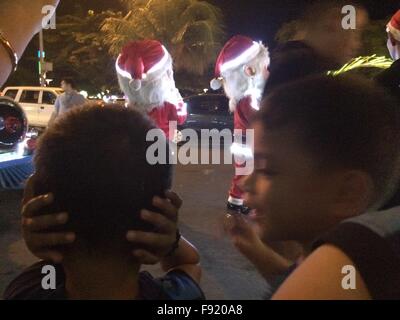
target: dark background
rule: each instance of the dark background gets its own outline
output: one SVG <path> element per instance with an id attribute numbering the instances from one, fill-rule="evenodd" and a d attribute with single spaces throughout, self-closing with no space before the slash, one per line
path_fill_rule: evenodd
<path id="1" fill-rule="evenodd" d="M 319 0 L 207 0 L 211 3 L 220 7 L 223 12 L 227 28 L 226 32 L 228 37 L 237 34 L 241 34 L 246 35 L 252 38 L 265 41 L 269 44 L 273 44 L 274 37 L 280 26 L 284 23 L 294 19 L 300 15 L 306 4 L 314 2 Z M 381 19 L 388 18 L 396 12 L 400 7 L 400 1 L 396 0 L 359 0 L 359 2 L 365 5 L 369 12 L 371 19 Z M 92 9 L 96 11 L 100 11 L 108 9 L 115 10 L 123 10 L 118 1 L 102 0 L 83 0 L 79 3 L 84 3 L 87 9 Z M 69 13 L 76 0 L 62 0 L 58 12 L 59 15 Z"/>
<path id="2" fill-rule="evenodd" d="M 225 22 L 228 28 L 228 34 L 232 35 L 240 33 L 251 37 L 267 41 L 269 44 L 273 41 L 275 34 L 283 23 L 298 18 L 307 3 L 308 4 L 316 1 L 308 0 L 263 0 L 208 0 L 212 3 L 222 8 L 225 16 Z M 359 2 L 365 5 L 369 12 L 371 19 L 382 19 L 392 16 L 400 7 L 400 1 L 392 0 L 366 0 Z"/>

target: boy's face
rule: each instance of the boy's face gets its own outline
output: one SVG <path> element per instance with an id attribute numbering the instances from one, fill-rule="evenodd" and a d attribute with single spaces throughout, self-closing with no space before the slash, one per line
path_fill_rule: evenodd
<path id="1" fill-rule="evenodd" d="M 254 124 L 255 136 L 255 172 L 244 181 L 245 201 L 250 208 L 254 209 L 251 215 L 260 227 L 266 239 L 275 240 L 310 240 L 338 222 L 335 213 L 334 197 L 335 191 L 335 178 L 332 173 L 323 173 L 316 167 L 316 163 L 303 147 L 297 131 L 292 128 L 284 128 L 271 131 L 264 129 L 260 121 Z"/>

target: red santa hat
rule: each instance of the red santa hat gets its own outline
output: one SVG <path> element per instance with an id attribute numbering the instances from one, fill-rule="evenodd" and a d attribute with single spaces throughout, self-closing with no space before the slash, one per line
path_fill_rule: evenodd
<path id="1" fill-rule="evenodd" d="M 390 21 L 387 26 L 387 31 L 390 32 L 393 37 L 398 41 L 400 41 L 400 10 L 398 10 L 395 14 Z"/>
<path id="2" fill-rule="evenodd" d="M 132 41 L 125 45 L 116 62 L 116 69 L 119 76 L 130 80 L 129 84 L 135 91 L 140 90 L 142 84 L 142 80 L 154 79 L 161 75 L 171 67 L 171 60 L 170 55 L 163 45 L 159 42 L 155 40 L 143 40 L 139 41 Z"/>
<path id="3" fill-rule="evenodd" d="M 254 41 L 250 38 L 245 36 L 237 35 L 232 38 L 227 42 L 218 56 L 215 68 L 215 78 L 210 82 L 210 86 L 213 90 L 217 90 L 222 87 L 223 73 L 229 70 L 234 69 L 243 64 L 245 64 L 256 58 L 259 53 L 265 48 L 262 44 Z"/>

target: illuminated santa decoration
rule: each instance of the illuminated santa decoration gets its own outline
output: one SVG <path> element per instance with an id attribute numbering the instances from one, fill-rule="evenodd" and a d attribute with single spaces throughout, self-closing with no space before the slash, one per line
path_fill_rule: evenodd
<path id="1" fill-rule="evenodd" d="M 249 38 L 240 35 L 234 37 L 228 41 L 222 50 L 217 60 L 215 70 L 215 78 L 211 81 L 210 85 L 213 90 L 217 90 L 223 87 L 227 96 L 230 100 L 230 108 L 233 113 L 239 101 L 246 97 L 251 97 L 253 101 L 252 107 L 258 111 L 258 104 L 261 99 L 268 75 L 268 68 L 270 61 L 268 50 L 261 42 L 256 42 Z"/>
<path id="2" fill-rule="evenodd" d="M 400 58 L 400 10 L 398 10 L 394 16 L 391 19 L 387 26 L 387 31 L 389 36 L 388 43 L 387 43 L 389 51 L 393 60 L 399 60 Z"/>
<path id="3" fill-rule="evenodd" d="M 183 124 L 187 116 L 186 106 L 175 84 L 173 73 L 172 58 L 164 46 L 159 42 L 155 40 L 144 40 L 140 41 L 132 41 L 125 45 L 117 59 L 116 64 L 116 68 L 120 86 L 129 101 L 129 106 L 145 113 L 152 118 L 158 127 L 163 130 L 167 137 L 172 140 L 174 133 L 169 131 L 169 122 L 175 121 L 179 124 Z"/>
<path id="4" fill-rule="evenodd" d="M 259 109 L 265 85 L 269 75 L 268 68 L 270 61 L 268 49 L 260 42 L 256 42 L 246 36 L 236 35 L 226 43 L 218 57 L 215 68 L 215 78 L 211 81 L 210 85 L 213 90 L 217 90 L 223 87 L 226 94 L 229 99 L 229 105 L 230 109 L 234 114 L 234 128 L 242 132 L 240 139 L 241 143 L 234 143 L 231 148 L 232 153 L 236 156 L 249 158 L 252 152 L 246 144 L 246 129 L 250 129 L 250 119 Z M 248 210 L 244 205 L 242 197 L 243 192 L 239 186 L 239 183 L 243 176 L 235 175 L 229 195 L 227 208 L 247 214 Z M 240 166 L 236 163 L 236 169 Z"/>

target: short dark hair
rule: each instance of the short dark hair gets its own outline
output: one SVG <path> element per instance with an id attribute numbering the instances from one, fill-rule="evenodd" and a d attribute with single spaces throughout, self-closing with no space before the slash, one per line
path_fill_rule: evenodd
<path id="1" fill-rule="evenodd" d="M 333 167 L 342 168 L 359 169 L 369 174 L 375 184 L 376 198 L 372 200 L 371 206 L 378 206 L 378 202 L 383 202 L 394 190 L 398 181 L 398 174 L 400 143 L 400 108 L 390 96 L 373 82 L 361 78 L 348 76 L 336 77 L 321 75 L 309 77 L 299 81 L 286 84 L 272 92 L 263 103 L 262 111 L 256 117 L 268 131 L 287 126 L 294 126 L 299 133 L 299 138 L 305 147 L 319 163 L 321 169 Z"/>
<path id="2" fill-rule="evenodd" d="M 74 78 L 69 77 L 65 77 L 60 81 L 63 81 L 68 84 L 74 89 L 76 89 L 76 85 L 74 80 L 72 79 Z"/>
<path id="3" fill-rule="evenodd" d="M 149 226 L 139 218 L 139 211 L 144 208 L 152 209 L 151 200 L 156 195 L 163 196 L 166 189 L 170 188 L 171 178 L 171 166 L 166 164 L 150 165 L 146 159 L 146 151 L 153 142 L 146 141 L 147 132 L 155 127 L 150 120 L 138 112 L 118 105 L 107 105 L 103 107 L 85 105 L 66 113 L 40 137 L 35 162 L 36 171 L 34 182 L 35 194 L 51 192 L 55 195 L 56 212 L 69 212 L 70 218 L 65 230 L 73 230 L 85 244 L 85 248 L 94 252 L 100 249 L 116 247 L 131 250 L 125 239 L 125 233 L 131 229 L 148 230 Z"/>

